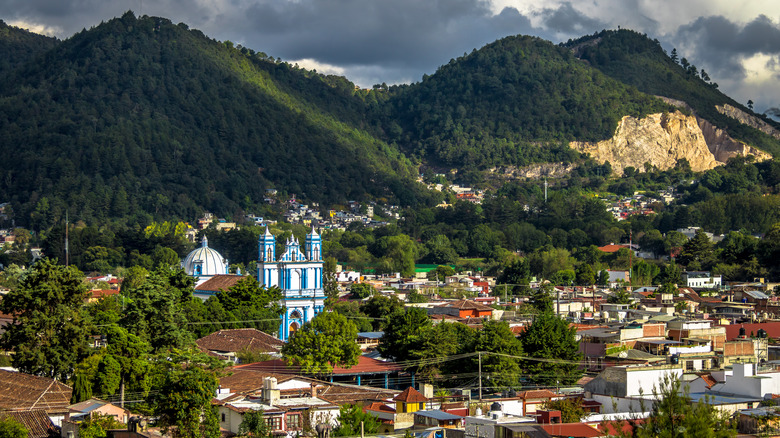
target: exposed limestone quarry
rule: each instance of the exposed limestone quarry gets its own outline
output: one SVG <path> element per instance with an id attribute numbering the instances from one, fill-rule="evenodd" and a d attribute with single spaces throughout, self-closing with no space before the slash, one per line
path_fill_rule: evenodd
<path id="1" fill-rule="evenodd" d="M 687 159 L 693 171 L 706 171 L 724 163 L 733 156 L 753 154 L 758 161 L 772 157 L 768 154 L 730 138 L 726 133 L 702 119 L 676 111 L 672 113 L 663 113 L 653 114 L 641 119 L 628 116 L 623 117 L 611 139 L 598 142 L 571 142 L 570 147 L 575 150 L 586 153 L 599 162 L 610 162 L 615 173 L 622 174 L 624 168 L 631 166 L 642 171 L 646 162 L 662 170 L 673 168 L 679 159 Z"/>
<path id="2" fill-rule="evenodd" d="M 763 132 L 777 139 L 780 139 L 780 131 L 761 119 L 728 104 L 716 105 L 716 110 L 722 114 L 726 115 L 739 121 L 743 124 L 750 126 Z"/>

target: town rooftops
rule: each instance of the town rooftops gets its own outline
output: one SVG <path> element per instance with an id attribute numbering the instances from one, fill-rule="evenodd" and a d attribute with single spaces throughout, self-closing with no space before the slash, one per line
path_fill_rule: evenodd
<path id="1" fill-rule="evenodd" d="M 195 290 L 200 291 L 206 291 L 213 292 L 226 291 L 240 281 L 248 277 L 241 275 L 236 275 L 218 274 L 213 276 L 209 279 L 195 287 Z"/>
<path id="2" fill-rule="evenodd" d="M 412 387 L 410 386 L 395 397 L 392 400 L 397 401 L 408 403 L 426 402 L 429 400 L 424 395 Z"/>
<path id="3" fill-rule="evenodd" d="M 492 312 L 494 309 L 491 307 L 474 301 L 462 299 L 457 301 L 447 302 L 435 307 L 439 307 L 454 308 L 460 310 L 467 310 L 488 311 Z"/>
<path id="4" fill-rule="evenodd" d="M 430 418 L 441 421 L 454 420 L 460 420 L 464 417 L 457 415 L 453 414 L 439 410 L 428 410 L 426 411 L 417 411 L 413 414 L 417 415 Z"/>
<path id="5" fill-rule="evenodd" d="M 50 378 L 34 376 L 25 373 L 0 370 L 0 410 L 16 411 L 42 409 L 49 414 L 67 412 L 73 388 Z"/>
<path id="6" fill-rule="evenodd" d="M 48 438 L 55 429 L 50 418 L 44 410 L 40 409 L 25 411 L 12 411 L 0 412 L 0 418 L 9 417 L 14 419 L 23 425 L 27 431 L 29 438 Z"/>
<path id="7" fill-rule="evenodd" d="M 201 348 L 212 351 L 231 352 L 238 352 L 244 350 L 267 352 L 277 352 L 281 350 L 284 342 L 276 338 L 261 331 L 251 328 L 243 328 L 241 329 L 230 329 L 220 330 L 197 340 L 196 343 Z"/>
<path id="8" fill-rule="evenodd" d="M 384 362 L 361 355 L 358 359 L 358 364 L 350 368 L 346 368 L 337 366 L 333 368 L 333 375 L 382 374 L 387 374 L 400 371 L 404 368 L 398 364 Z M 282 359 L 276 359 L 251 364 L 241 365 L 235 368 L 240 369 L 290 375 L 298 375 L 302 374 L 300 368 L 294 366 L 288 367 Z"/>

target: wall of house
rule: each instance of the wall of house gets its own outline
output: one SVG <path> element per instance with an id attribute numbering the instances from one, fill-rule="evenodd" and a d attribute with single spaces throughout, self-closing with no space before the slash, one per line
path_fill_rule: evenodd
<path id="1" fill-rule="evenodd" d="M 626 368 L 626 397 L 645 396 L 649 395 L 653 393 L 653 388 L 658 386 L 665 376 L 670 375 L 680 378 L 683 372 L 681 367 L 677 368 L 672 368 L 665 366 L 659 367 L 648 367 Z"/>
<path id="2" fill-rule="evenodd" d="M 616 397 L 594 394 L 593 393 L 592 398 L 602 404 L 602 414 L 623 413 L 637 413 L 652 410 L 653 400 L 651 397 L 646 398 L 638 398 Z"/>
<path id="3" fill-rule="evenodd" d="M 238 433 L 239 427 L 241 423 L 243 418 L 241 414 L 229 408 L 221 405 L 218 409 L 218 418 L 220 421 L 220 428 L 231 431 L 233 433 Z"/>
<path id="4" fill-rule="evenodd" d="M 642 330 L 643 328 L 643 337 L 666 337 L 666 324 L 644 324 Z"/>

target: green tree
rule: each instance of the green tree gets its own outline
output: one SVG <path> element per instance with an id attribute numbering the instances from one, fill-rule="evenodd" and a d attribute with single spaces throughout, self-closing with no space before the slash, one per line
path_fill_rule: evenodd
<path id="1" fill-rule="evenodd" d="M 87 376 L 82 373 L 76 372 L 76 375 L 71 398 L 71 404 L 75 404 L 87 400 L 92 397 L 92 386 Z"/>
<path id="2" fill-rule="evenodd" d="M 339 294 L 338 283 L 336 280 L 336 276 L 337 260 L 333 257 L 326 257 L 324 261 L 323 274 L 323 279 L 325 294 L 328 300 L 332 301 L 338 298 Z"/>
<path id="3" fill-rule="evenodd" d="M 607 299 L 608 302 L 614 304 L 631 304 L 633 301 L 631 295 L 628 291 L 624 289 L 619 288 L 612 291 L 612 292 Z"/>
<path id="4" fill-rule="evenodd" d="M 300 366 L 302 372 L 320 375 L 331 374 L 335 365 L 348 368 L 357 364 L 361 352 L 356 342 L 357 336 L 357 330 L 356 325 L 342 315 L 334 312 L 326 312 L 319 314 L 292 335 L 282 349 L 282 354 L 286 362 L 290 365 Z"/>
<path id="5" fill-rule="evenodd" d="M 216 438 L 220 436 L 219 423 L 215 409 L 211 403 L 218 386 L 215 368 L 219 366 L 218 361 L 199 352 L 189 351 L 169 350 L 160 354 L 156 359 L 153 379 L 155 380 L 154 386 L 158 389 L 150 395 L 153 412 L 158 418 L 158 423 L 166 433 L 171 433 L 174 438 Z"/>
<path id="6" fill-rule="evenodd" d="M 545 385 L 572 385 L 582 376 L 582 371 L 579 366 L 579 362 L 582 358 L 578 343 L 575 339 L 576 332 L 567 322 L 551 312 L 544 312 L 537 316 L 519 337 L 525 355 L 540 360 L 527 360 L 525 367 L 534 383 Z"/>
<path id="7" fill-rule="evenodd" d="M 715 260 L 714 257 L 712 241 L 702 229 L 698 229 L 693 238 L 684 244 L 677 261 L 691 270 L 692 265 L 696 267 L 693 270 L 707 269 L 713 265 Z"/>
<path id="8" fill-rule="evenodd" d="M 161 267 L 150 274 L 148 278 L 137 287 L 123 291 L 127 298 L 126 306 L 121 325 L 140 338 L 151 345 L 154 351 L 182 347 L 190 341 L 191 336 L 186 329 L 186 318 L 182 309 L 183 305 L 191 300 L 193 289 L 193 279 L 185 274 L 183 270 Z"/>
<path id="9" fill-rule="evenodd" d="M 339 425 L 333 431 L 333 436 L 359 436 L 362 432 L 368 435 L 376 434 L 379 428 L 380 423 L 377 417 L 363 411 L 363 405 L 359 404 L 345 404 L 340 407 L 339 418 Z"/>
<path id="10" fill-rule="evenodd" d="M 374 331 L 383 331 L 389 322 L 389 316 L 399 310 L 403 309 L 403 302 L 394 295 L 388 296 L 378 295 L 374 295 L 366 302 L 360 306 L 360 310 L 369 317 L 373 318 L 372 323 Z"/>
<path id="11" fill-rule="evenodd" d="M 662 379 L 657 388 L 653 391 L 656 399 L 650 415 L 636 431 L 635 436 L 639 438 L 654 438 L 699 437 L 728 438 L 736 435 L 735 426 L 707 400 L 703 400 L 697 403 L 692 403 L 687 386 L 681 388 L 681 380 L 670 374 L 666 374 Z"/>
<path id="12" fill-rule="evenodd" d="M 242 420 L 239 426 L 238 434 L 241 436 L 250 436 L 263 438 L 269 436 L 269 428 L 267 424 L 262 410 L 249 410 L 243 414 Z"/>
<path id="13" fill-rule="evenodd" d="M 427 314 L 426 310 L 421 308 L 412 307 L 399 310 L 390 315 L 380 344 L 376 349 L 385 357 L 390 358 L 397 362 L 410 360 L 416 356 L 415 352 L 420 351 L 426 339 L 427 334 L 432 328 L 432 323 Z"/>
<path id="14" fill-rule="evenodd" d="M 78 434 L 80 438 L 104 438 L 108 436 L 107 431 L 113 429 L 126 429 L 126 425 L 123 423 L 115 419 L 115 417 L 109 415 L 93 414 L 79 424 L 79 432 Z"/>
<path id="15" fill-rule="evenodd" d="M 564 399 L 552 400 L 543 404 L 545 410 L 557 410 L 561 412 L 561 423 L 579 423 L 590 414 L 583 409 L 582 398 L 562 398 Z"/>
<path id="16" fill-rule="evenodd" d="M 350 293 L 352 299 L 357 299 L 361 300 L 369 297 L 375 294 L 376 290 L 371 284 L 365 283 L 355 283 L 350 286 Z"/>
<path id="17" fill-rule="evenodd" d="M 5 438 L 28 438 L 28 432 L 24 425 L 12 417 L 8 416 L 4 416 L 0 415 L 0 437 Z"/>
<path id="18" fill-rule="evenodd" d="M 13 324 L 8 325 L 0 340 L 0 345 L 3 349 L 14 352 L 12 364 L 22 372 L 66 381 L 72 374 L 74 366 L 88 354 L 88 337 L 91 330 L 83 310 L 83 304 L 87 291 L 82 275 L 75 267 L 64 267 L 47 258 L 42 258 L 21 279 L 18 287 L 4 296 L 0 304 L 0 312 L 14 316 Z"/>
<path id="19" fill-rule="evenodd" d="M 504 321 L 487 320 L 483 324 L 483 328 L 477 334 L 475 349 L 480 352 L 497 353 L 482 355 L 482 370 L 489 376 L 488 385 L 497 388 L 513 387 L 518 383 L 521 372 L 518 358 L 509 356 L 521 356 L 523 347 L 509 327 L 508 323 Z"/>

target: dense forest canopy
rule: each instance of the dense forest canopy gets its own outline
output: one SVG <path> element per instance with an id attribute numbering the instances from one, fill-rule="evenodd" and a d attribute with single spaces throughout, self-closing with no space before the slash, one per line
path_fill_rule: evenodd
<path id="1" fill-rule="evenodd" d="M 293 197 L 335 208 L 351 200 L 398 204 L 416 209 L 434 206 L 446 196 L 417 184 L 418 169 L 452 170 L 451 174 L 480 186 L 486 169 L 548 162 L 569 163 L 574 170 L 560 184 L 572 190 L 609 189 L 621 194 L 642 185 L 633 177 L 608 184 L 609 165 L 598 165 L 567 147 L 570 140 L 598 140 L 610 137 L 620 117 L 670 110 L 654 93 L 687 101 L 699 113 L 722 123 L 734 136 L 770 151 L 780 150 L 778 141 L 752 128 L 738 125 L 711 109 L 714 103 L 735 103 L 691 66 L 684 67 L 665 54 L 656 41 L 631 31 L 607 31 L 559 46 L 533 37 L 509 36 L 451 61 L 417 84 L 360 90 L 347 79 L 306 70 L 245 47 L 211 39 L 181 23 L 128 13 L 61 41 L 0 25 L 0 49 L 4 53 L 0 87 L 0 148 L 7 159 L 0 162 L 0 202 L 10 202 L 5 214 L 17 225 L 44 232 L 65 218 L 99 227 L 116 220 L 137 232 L 154 220 L 191 220 L 207 209 L 222 217 L 241 218 L 245 212 L 273 215 L 281 212 L 265 203 L 266 189 L 278 189 L 280 201 Z M 500 197 L 519 203 L 517 189 L 500 181 L 493 185 Z M 718 187 L 704 186 L 698 193 L 717 192 Z"/>

